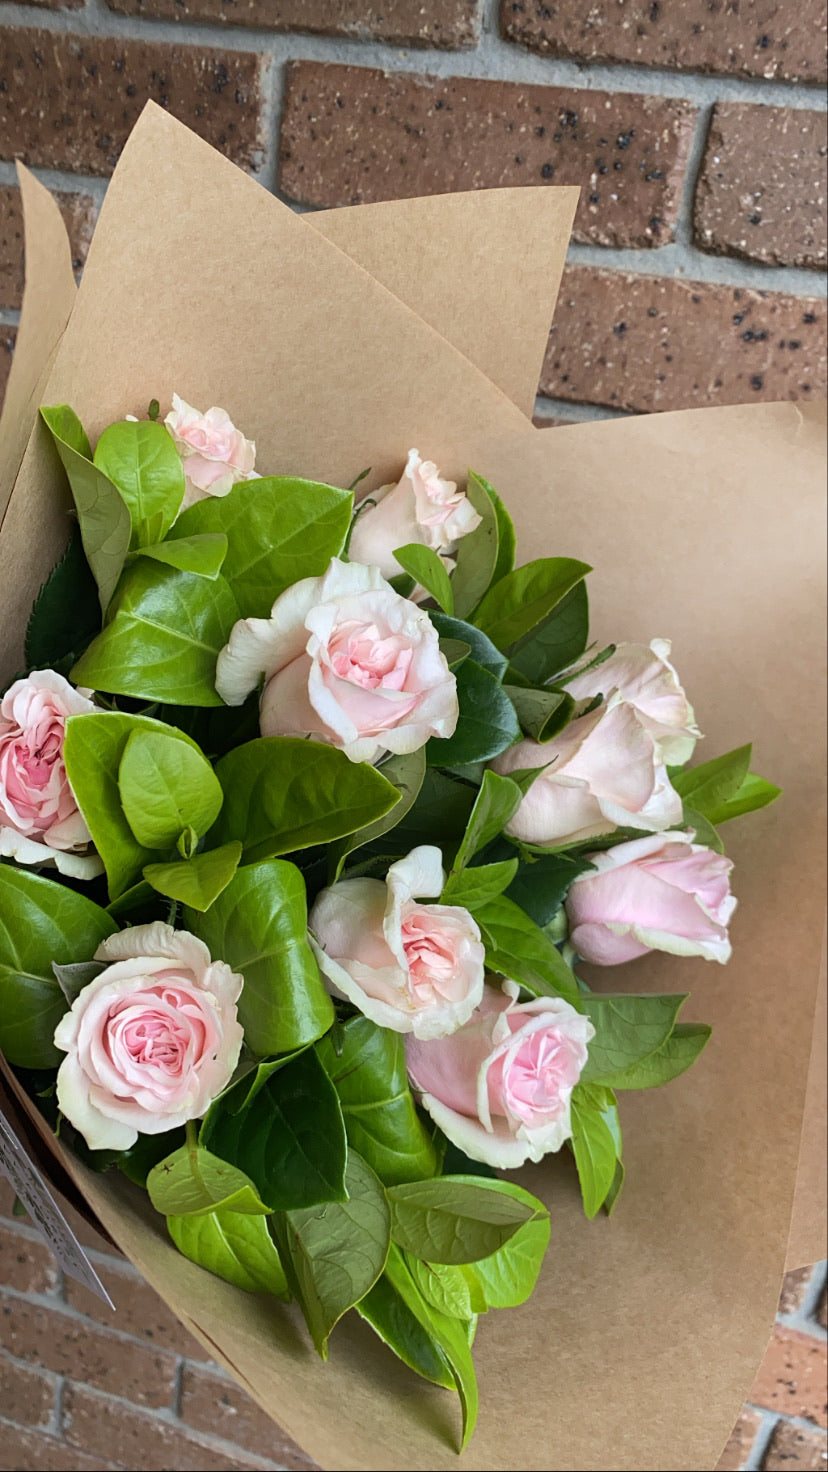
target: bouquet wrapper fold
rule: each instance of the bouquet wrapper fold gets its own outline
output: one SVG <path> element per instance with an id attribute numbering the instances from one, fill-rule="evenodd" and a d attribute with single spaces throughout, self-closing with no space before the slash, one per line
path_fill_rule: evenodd
<path id="1" fill-rule="evenodd" d="M 784 798 L 727 833 L 740 905 L 733 925 L 734 958 L 727 968 L 654 955 L 624 972 L 628 989 L 691 992 L 686 1017 L 714 1023 L 713 1041 L 692 1071 L 662 1090 L 622 1096 L 628 1184 L 613 1218 L 585 1222 L 569 1160 L 553 1157 L 518 1178 L 550 1205 L 553 1238 L 536 1293 L 523 1308 L 481 1319 L 475 1349 L 483 1410 L 471 1447 L 457 1459 L 454 1400 L 408 1373 L 352 1314 L 335 1330 L 328 1364 L 317 1361 L 295 1311 L 239 1292 L 178 1255 L 145 1197 L 116 1174 L 96 1177 L 41 1134 L 91 1212 L 202 1344 L 325 1469 L 693 1469 L 714 1467 L 767 1343 L 783 1271 L 824 1253 L 824 762 L 821 748 L 823 416 L 816 406 L 771 405 L 692 411 L 535 432 L 527 418 L 577 191 L 526 189 L 368 207 L 305 218 L 296 216 L 153 105 L 132 134 L 109 189 L 77 297 L 54 204 L 26 171 L 27 291 L 0 447 L 0 579 L 4 597 L 2 675 L 18 669 L 28 607 L 67 538 L 66 500 L 55 459 L 34 417 L 38 403 L 70 401 L 94 438 L 108 422 L 175 391 L 202 408 L 218 402 L 257 443 L 259 467 L 346 483 L 370 465 L 366 489 L 392 477 L 411 444 L 459 480 L 470 465 L 499 488 L 515 518 L 522 560 L 547 552 L 590 561 L 594 637 L 668 638 L 712 752 L 755 738 L 755 766 L 784 789 Z M 34 1106 L 7 1089 L 3 1108 L 21 1120 Z M 619 983 L 605 971 L 589 981 L 610 991 Z M 505 282 L 517 246 L 519 282 Z"/>

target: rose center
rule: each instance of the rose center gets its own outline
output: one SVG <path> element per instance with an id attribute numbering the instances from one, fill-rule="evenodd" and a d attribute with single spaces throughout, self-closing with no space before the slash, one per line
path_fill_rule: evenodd
<path id="1" fill-rule="evenodd" d="M 366 690 L 381 688 L 399 691 L 403 689 L 412 658 L 412 649 L 401 646 L 395 637 L 382 637 L 376 624 L 359 624 L 354 620 L 338 628 L 329 646 L 330 663 L 336 675 Z"/>
<path id="2" fill-rule="evenodd" d="M 448 938 L 429 926 L 426 918 L 415 910 L 403 921 L 401 928 L 402 941 L 412 987 L 419 1001 L 432 1000 L 435 994 L 444 999 L 450 999 L 458 965 L 455 952 Z"/>
<path id="3" fill-rule="evenodd" d="M 182 436 L 193 449 L 208 454 L 213 458 L 224 460 L 228 459 L 231 449 L 231 444 L 229 436 L 217 430 L 208 431 L 199 426 L 195 426 L 182 432 Z"/>
<path id="4" fill-rule="evenodd" d="M 565 1104 L 562 1092 L 573 1087 L 579 1076 L 577 1064 L 565 1042 L 550 1031 L 536 1031 L 526 1038 L 509 1066 L 505 1082 L 506 1099 L 513 1113 L 527 1124 L 537 1124 L 539 1118 L 557 1118 Z"/>

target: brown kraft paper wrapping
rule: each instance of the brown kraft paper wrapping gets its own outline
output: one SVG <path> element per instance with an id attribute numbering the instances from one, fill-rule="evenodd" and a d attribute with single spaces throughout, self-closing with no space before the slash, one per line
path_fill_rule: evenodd
<path id="1" fill-rule="evenodd" d="M 733 925 L 734 959 L 727 968 L 659 957 L 590 979 L 601 987 L 691 991 L 685 1017 L 714 1022 L 714 1041 L 692 1071 L 666 1088 L 621 1099 L 629 1182 L 613 1219 L 585 1222 L 567 1157 L 525 1169 L 519 1178 L 551 1206 L 552 1242 L 538 1289 L 528 1305 L 481 1319 L 475 1353 L 483 1402 L 478 1430 L 462 1459 L 455 1456 L 458 1414 L 453 1398 L 415 1379 L 352 1315 L 335 1330 L 328 1366 L 317 1361 L 296 1311 L 237 1292 L 179 1257 L 144 1198 L 120 1178 L 93 1176 L 69 1159 L 65 1163 L 103 1225 L 185 1323 L 325 1469 L 695 1469 L 714 1466 L 766 1345 L 785 1259 L 795 1180 L 814 1180 L 818 1130 L 802 1129 L 822 933 L 818 671 L 823 437 L 818 413 L 789 405 L 698 411 L 535 432 L 510 400 L 445 339 L 332 245 L 158 110 L 150 108 L 134 133 L 111 185 L 78 298 L 43 395 L 48 403 L 69 399 L 95 436 L 107 421 L 175 390 L 199 405 L 220 402 L 259 444 L 259 465 L 346 481 L 369 463 L 376 484 L 414 444 L 459 477 L 470 463 L 498 487 L 515 517 L 523 560 L 542 552 L 582 556 L 596 568 L 589 581 L 595 638 L 669 636 L 712 755 L 754 737 L 756 768 L 786 789 L 781 803 L 732 826 L 727 836 L 740 903 Z M 25 612 L 67 533 L 51 454 L 36 430 L 25 456 L 0 534 L 6 670 L 17 667 Z M 814 1221 L 803 1228 L 797 1252 L 809 1248 Z M 492 341 L 511 327 L 492 318 Z"/>

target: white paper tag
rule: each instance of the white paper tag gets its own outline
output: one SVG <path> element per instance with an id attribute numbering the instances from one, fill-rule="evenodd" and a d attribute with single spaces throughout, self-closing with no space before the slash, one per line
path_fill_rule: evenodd
<path id="1" fill-rule="evenodd" d="M 44 1177 L 32 1160 L 6 1118 L 0 1111 L 0 1174 L 8 1179 L 42 1236 L 64 1270 L 100 1297 L 114 1310 L 115 1306 L 57 1203 Z"/>

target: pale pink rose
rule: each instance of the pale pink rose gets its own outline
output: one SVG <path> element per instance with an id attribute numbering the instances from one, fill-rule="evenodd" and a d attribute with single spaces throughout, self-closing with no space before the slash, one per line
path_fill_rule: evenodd
<path id="1" fill-rule="evenodd" d="M 225 410 L 215 407 L 202 414 L 175 394 L 172 399 L 173 407 L 164 420 L 184 465 L 185 475 L 185 493 L 181 510 L 208 496 L 225 497 L 235 483 L 255 478 L 255 444 L 236 429 Z"/>
<path id="2" fill-rule="evenodd" d="M 424 897 L 438 898 L 444 883 L 441 852 L 436 846 L 420 846 L 389 868 L 385 882 L 368 878 L 346 879 L 321 892 L 311 910 L 309 925 L 319 965 L 332 993 L 345 998 L 379 1026 L 425 1038 L 443 1037 L 467 1021 L 483 996 L 484 949 L 476 921 L 461 907 L 417 903 Z"/>
<path id="3" fill-rule="evenodd" d="M 447 1137 L 470 1157 L 498 1168 L 514 1168 L 558 1150 L 571 1136 L 570 1098 L 587 1060 L 587 1045 L 595 1034 L 591 1023 L 563 999 L 543 997 L 519 1004 L 519 987 L 507 979 L 500 989 L 487 983 L 480 1006 L 467 1024 L 449 1037 L 433 1041 L 405 1040 L 408 1074 L 424 1108 Z"/>
<path id="4" fill-rule="evenodd" d="M 690 759 L 697 739 L 702 735 L 696 724 L 693 710 L 681 685 L 676 671 L 669 659 L 671 645 L 669 640 L 654 639 L 649 646 L 633 643 L 620 643 L 611 657 L 601 664 L 564 681 L 565 687 L 578 701 L 602 694 L 609 696 L 614 689 L 623 700 L 634 707 L 641 722 L 655 738 L 668 765 L 682 765 Z"/>
<path id="5" fill-rule="evenodd" d="M 670 784 L 658 743 L 641 722 L 634 708 L 614 694 L 607 703 L 570 723 L 559 736 L 543 744 L 527 739 L 503 752 L 491 765 L 500 774 L 547 765 L 526 793 L 506 832 L 528 843 L 553 847 L 570 846 L 614 831 L 619 827 L 658 832 L 682 821 L 682 801 Z"/>
<path id="6" fill-rule="evenodd" d="M 438 634 L 425 613 L 393 591 L 376 568 L 333 560 L 324 576 L 300 580 L 276 599 L 269 620 L 251 618 L 237 622 L 217 662 L 216 689 L 227 705 L 240 705 L 264 675 L 259 724 L 263 735 L 308 735 L 340 747 L 352 761 L 375 761 L 382 752 L 408 753 L 422 747 L 431 736 L 449 737 L 455 729 L 459 711 L 455 678 L 439 648 Z"/>
<path id="7" fill-rule="evenodd" d="M 239 1057 L 244 1034 L 235 1008 L 244 980 L 222 961 L 213 961 L 205 944 L 191 934 L 157 922 L 112 935 L 99 946 L 95 959 L 112 963 L 82 990 L 54 1033 L 55 1046 L 67 1054 L 56 1076 L 59 1109 L 81 1133 L 91 1149 L 125 1150 L 141 1135 L 161 1133 L 203 1116 L 213 1099 L 228 1084 Z"/>
<path id="8" fill-rule="evenodd" d="M 595 868 L 574 880 L 565 902 L 572 946 L 587 961 L 601 965 L 616 965 L 655 950 L 726 963 L 731 953 L 727 927 L 737 902 L 730 892 L 729 877 L 733 866 L 731 860 L 693 842 L 693 834 L 681 831 L 634 840 L 588 856 Z"/>
<path id="9" fill-rule="evenodd" d="M 422 461 L 417 450 L 411 449 L 403 476 L 398 483 L 384 486 L 367 497 L 357 515 L 349 545 L 350 560 L 377 566 L 387 579 L 398 575 L 403 569 L 393 556 L 394 550 L 412 543 L 423 544 L 448 559 L 457 541 L 477 527 L 482 520 L 463 491 L 458 491 L 455 483 L 441 478 L 433 461 Z"/>
<path id="10" fill-rule="evenodd" d="M 54 671 L 43 669 L 13 683 L 0 702 L 0 855 L 28 865 L 53 864 L 60 872 L 75 878 L 91 878 L 103 871 L 97 853 L 90 852 L 91 836 L 74 797 L 65 769 L 63 754 L 66 721 L 70 716 L 94 711 L 94 704 Z"/>

